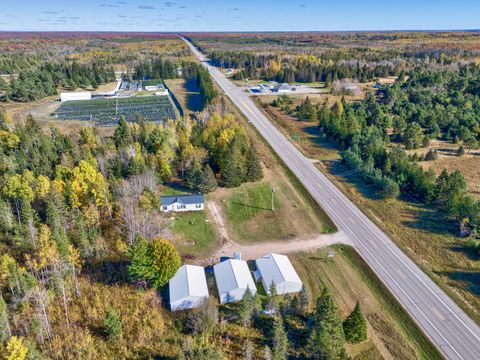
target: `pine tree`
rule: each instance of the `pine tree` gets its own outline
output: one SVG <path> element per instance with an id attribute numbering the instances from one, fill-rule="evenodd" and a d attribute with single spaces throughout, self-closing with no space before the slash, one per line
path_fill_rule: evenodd
<path id="1" fill-rule="evenodd" d="M 180 258 L 174 246 L 170 241 L 161 239 L 156 239 L 152 241 L 150 248 L 150 252 L 152 259 L 152 264 L 153 278 L 150 279 L 153 286 L 159 288 L 165 285 L 175 274 L 180 266 Z"/>
<path id="2" fill-rule="evenodd" d="M 342 322 L 337 312 L 337 308 L 331 294 L 325 288 L 318 300 L 314 316 L 314 323 L 310 341 L 311 356 L 315 359 L 326 360 L 343 359 L 347 358 L 345 350 L 345 339 L 343 329 Z"/>
<path id="3" fill-rule="evenodd" d="M 122 148 L 132 143 L 132 139 L 130 130 L 124 116 L 122 116 L 115 131 L 113 136 L 115 145 L 118 149 Z"/>
<path id="4" fill-rule="evenodd" d="M 272 279 L 272 282 L 269 287 L 268 292 L 269 297 L 268 298 L 266 308 L 270 313 L 275 313 L 278 311 L 279 303 L 278 295 L 277 290 L 275 284 Z"/>
<path id="5" fill-rule="evenodd" d="M 457 151 L 457 155 L 461 157 L 462 156 L 464 156 L 465 152 L 465 150 L 463 144 L 461 144 L 458 149 Z"/>
<path id="6" fill-rule="evenodd" d="M 203 193 L 209 193 L 215 191 L 217 188 L 217 181 L 213 172 L 210 166 L 207 164 L 204 169 L 202 175 L 201 181 L 199 185 L 199 190 Z"/>
<path id="7" fill-rule="evenodd" d="M 115 341 L 121 338 L 123 329 L 122 319 L 120 314 L 113 308 L 109 308 L 107 311 L 104 323 L 105 332 L 107 336 L 110 341 Z"/>
<path id="8" fill-rule="evenodd" d="M 223 186 L 229 188 L 236 187 L 240 186 L 243 182 L 245 178 L 245 169 L 244 160 L 239 147 L 235 141 L 233 141 L 227 154 L 225 161 L 225 165 L 221 172 Z"/>
<path id="9" fill-rule="evenodd" d="M 150 255 L 150 248 L 148 242 L 144 238 L 138 237 L 134 245 L 130 248 L 128 253 L 130 260 L 130 264 L 128 267 L 128 271 L 130 276 L 133 281 L 147 280 L 152 278 L 153 276 L 151 269 L 152 269 L 152 259 Z"/>
<path id="10" fill-rule="evenodd" d="M 301 313 L 304 315 L 308 312 L 308 309 L 309 303 L 307 290 L 303 284 L 302 287 L 302 288 L 299 294 L 299 304 Z"/>
<path id="11" fill-rule="evenodd" d="M 248 151 L 246 159 L 246 165 L 247 169 L 246 174 L 246 180 L 251 182 L 260 181 L 263 177 L 263 171 L 258 154 L 255 147 L 251 143 Z"/>
<path id="12" fill-rule="evenodd" d="M 190 189 L 194 191 L 195 191 L 199 190 L 199 188 L 202 182 L 203 174 L 200 163 L 198 160 L 194 160 L 191 164 L 189 168 L 187 170 L 185 177 L 185 185 Z"/>
<path id="13" fill-rule="evenodd" d="M 353 311 L 347 319 L 343 322 L 343 327 L 346 340 L 351 343 L 358 343 L 363 341 L 367 339 L 367 326 L 366 321 L 362 313 L 361 308 L 358 301 Z"/>
<path id="14" fill-rule="evenodd" d="M 287 358 L 288 344 L 288 339 L 284 327 L 283 321 L 281 317 L 277 317 L 274 322 L 273 335 L 272 349 L 273 347 L 273 360 L 283 360 Z"/>
<path id="15" fill-rule="evenodd" d="M 239 313 L 242 324 L 245 326 L 249 325 L 250 322 L 253 314 L 255 304 L 254 303 L 254 297 L 249 287 L 248 286 L 241 301 Z"/>

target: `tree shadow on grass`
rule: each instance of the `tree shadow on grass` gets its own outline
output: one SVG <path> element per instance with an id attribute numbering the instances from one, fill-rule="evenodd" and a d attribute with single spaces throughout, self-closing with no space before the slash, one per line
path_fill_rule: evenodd
<path id="1" fill-rule="evenodd" d="M 241 202 L 235 201 L 233 201 L 230 203 L 244 207 L 251 208 L 259 210 L 271 211 L 273 209 L 269 208 L 262 207 L 246 204 Z"/>
<path id="2" fill-rule="evenodd" d="M 415 206 L 415 210 L 410 208 L 405 211 L 411 220 L 402 221 L 402 224 L 411 228 L 440 235 L 454 235 L 456 231 L 454 224 L 450 221 L 441 218 L 437 211 L 426 206 L 412 201 L 411 199 L 401 198 L 401 200 L 409 203 Z"/>
<path id="3" fill-rule="evenodd" d="M 193 79 L 187 79 L 185 83 L 185 88 L 187 91 L 187 106 L 189 110 L 194 111 L 203 111 L 202 97 L 197 86 L 195 79 L 191 78 Z"/>
<path id="4" fill-rule="evenodd" d="M 450 280 L 458 282 L 463 283 L 465 287 L 465 289 L 476 296 L 480 296 L 480 272 L 462 271 L 454 271 L 450 272 L 437 272 L 438 275 L 445 276 L 449 278 Z"/>
<path id="5" fill-rule="evenodd" d="M 453 252 L 461 253 L 466 256 L 472 261 L 476 261 L 480 260 L 480 254 L 478 250 L 479 249 L 475 249 L 467 243 L 466 242 L 462 242 L 454 245 L 450 247 L 450 250 L 455 251 Z"/>
<path id="6" fill-rule="evenodd" d="M 371 184 L 368 184 L 354 172 L 344 165 L 342 164 L 340 160 L 334 160 L 329 162 L 329 166 L 328 168 L 331 174 L 343 178 L 347 182 L 353 185 L 358 192 L 363 196 L 373 200 L 380 200 L 384 198 L 383 194 Z"/>
<path id="7" fill-rule="evenodd" d="M 316 124 L 315 126 L 313 122 L 312 125 L 304 127 L 304 132 L 311 136 L 307 137 L 309 141 L 325 149 L 332 150 L 339 150 L 339 148 L 337 144 L 333 142 L 328 140 L 322 133 Z"/>

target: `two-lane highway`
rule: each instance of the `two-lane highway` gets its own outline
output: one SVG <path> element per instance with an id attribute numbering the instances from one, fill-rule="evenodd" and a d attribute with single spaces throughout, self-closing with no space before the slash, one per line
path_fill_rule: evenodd
<path id="1" fill-rule="evenodd" d="M 401 251 L 385 233 L 365 215 L 323 174 L 280 132 L 256 106 L 246 93 L 234 85 L 217 69 L 208 64 L 206 57 L 195 48 L 187 39 L 183 38 L 198 58 L 208 69 L 213 78 L 232 101 L 257 129 L 269 144 L 341 230 L 348 236 L 355 248 L 446 358 L 471 360 L 480 359 L 480 328 L 408 257 Z"/>

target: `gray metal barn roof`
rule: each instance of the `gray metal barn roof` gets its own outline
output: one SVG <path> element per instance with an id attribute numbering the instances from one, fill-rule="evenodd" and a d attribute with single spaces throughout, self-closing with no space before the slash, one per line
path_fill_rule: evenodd
<path id="1" fill-rule="evenodd" d="M 162 196 L 160 197 L 161 205 L 170 205 L 176 203 L 184 204 L 186 205 L 191 204 L 195 204 L 204 203 L 204 195 L 202 194 L 192 194 L 188 195 L 182 195 Z"/>

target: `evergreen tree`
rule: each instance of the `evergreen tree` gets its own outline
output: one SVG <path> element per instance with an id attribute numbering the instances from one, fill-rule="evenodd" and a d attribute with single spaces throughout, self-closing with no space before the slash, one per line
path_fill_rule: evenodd
<path id="1" fill-rule="evenodd" d="M 269 297 L 268 298 L 266 308 L 270 313 L 276 313 L 278 310 L 279 304 L 279 300 L 277 290 L 275 284 L 272 279 L 272 282 L 269 287 L 268 292 Z"/>
<path id="2" fill-rule="evenodd" d="M 123 148 L 132 143 L 131 131 L 126 121 L 124 116 L 122 116 L 115 131 L 113 136 L 115 145 L 117 149 L 119 149 Z"/>
<path id="3" fill-rule="evenodd" d="M 457 151 L 457 155 L 461 157 L 462 156 L 464 156 L 465 152 L 465 150 L 463 144 L 461 144 L 458 149 Z"/>
<path id="4" fill-rule="evenodd" d="M 358 301 L 353 311 L 347 319 L 343 322 L 343 327 L 346 340 L 351 343 L 358 343 L 363 341 L 367 339 L 367 326 L 366 321 L 362 313 L 361 308 Z"/>
<path id="5" fill-rule="evenodd" d="M 279 317 L 274 320 L 272 348 L 273 348 L 273 360 L 283 360 L 287 359 L 288 343 L 288 339 L 284 327 L 283 321 L 281 317 Z"/>
<path id="6" fill-rule="evenodd" d="M 432 161 L 437 159 L 438 157 L 438 156 L 437 152 L 431 149 L 430 149 L 425 156 L 425 160 L 428 161 Z"/>
<path id="7" fill-rule="evenodd" d="M 308 295 L 307 290 L 303 284 L 302 287 L 302 288 L 299 294 L 299 304 L 301 313 L 304 315 L 308 312 L 309 301 L 308 300 Z"/>
<path id="8" fill-rule="evenodd" d="M 217 181 L 213 172 L 210 166 L 210 165 L 207 164 L 204 169 L 202 173 L 202 177 L 198 189 L 203 193 L 209 193 L 215 191 L 217 188 Z"/>
<path id="9" fill-rule="evenodd" d="M 175 274 L 180 266 L 180 258 L 176 250 L 170 241 L 161 239 L 156 239 L 152 241 L 150 248 L 152 260 L 152 270 L 154 275 L 152 279 L 150 279 L 153 285 L 158 288 L 164 286 Z"/>
<path id="10" fill-rule="evenodd" d="M 178 254 L 174 247 L 169 241 L 161 239 L 155 239 L 149 244 L 144 238 L 138 238 L 133 247 L 129 250 L 130 264 L 128 268 L 129 273 L 133 280 L 144 280 L 153 286 L 159 288 L 166 284 L 174 275 L 180 266 L 180 259 Z"/>
<path id="11" fill-rule="evenodd" d="M 318 300 L 314 316 L 314 323 L 310 341 L 311 356 L 315 359 L 326 360 L 345 359 L 347 358 L 345 350 L 345 338 L 343 330 L 342 322 L 337 312 L 337 308 L 333 299 L 333 298 L 326 288 Z"/>
<path id="12" fill-rule="evenodd" d="M 202 182 L 203 177 L 203 173 L 202 171 L 200 162 L 197 160 L 193 160 L 189 168 L 187 169 L 185 177 L 185 184 L 187 187 L 193 191 L 198 191 Z"/>
<path id="13" fill-rule="evenodd" d="M 263 177 L 263 171 L 258 154 L 255 147 L 251 143 L 247 152 L 246 161 L 246 165 L 247 169 L 246 174 L 246 180 L 251 182 L 260 181 Z"/>
<path id="14" fill-rule="evenodd" d="M 150 248 L 148 243 L 143 237 L 138 237 L 136 240 L 134 245 L 130 248 L 128 253 L 130 260 L 130 264 L 128 270 L 130 276 L 132 280 L 136 281 L 145 280 L 151 279 L 153 277 L 152 270 L 152 259 L 150 253 Z"/>
<path id="15" fill-rule="evenodd" d="M 254 303 L 254 297 L 248 285 L 240 304 L 240 308 L 239 313 L 242 324 L 245 326 L 249 325 L 250 322 L 253 314 L 255 304 Z"/>
<path id="16" fill-rule="evenodd" d="M 225 161 L 225 165 L 221 174 L 222 178 L 222 185 L 228 188 L 236 187 L 240 186 L 243 182 L 245 178 L 245 169 L 244 160 L 239 147 L 236 141 L 232 141 L 232 143 L 226 157 Z"/>
<path id="17" fill-rule="evenodd" d="M 105 332 L 109 340 L 115 341 L 121 338 L 123 329 L 122 319 L 120 314 L 114 309 L 110 307 L 107 311 L 104 323 Z"/>

